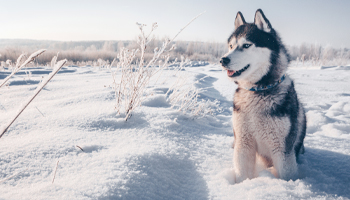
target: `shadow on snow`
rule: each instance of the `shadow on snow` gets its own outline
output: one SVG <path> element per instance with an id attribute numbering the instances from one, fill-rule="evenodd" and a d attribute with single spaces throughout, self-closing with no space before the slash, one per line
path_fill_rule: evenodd
<path id="1" fill-rule="evenodd" d="M 350 198 L 350 173 L 349 169 L 350 165 L 350 156 L 343 154 L 325 150 L 307 148 L 304 157 L 307 166 L 305 171 L 306 177 L 303 179 L 306 183 L 311 185 L 311 190 L 316 193 L 325 193 L 331 195 L 344 196 L 342 197 Z"/>
<path id="2" fill-rule="evenodd" d="M 200 74 L 196 75 L 195 80 L 199 82 L 194 85 L 198 88 L 203 90 L 198 94 L 200 95 L 198 99 L 200 100 L 205 99 L 203 100 L 208 100 L 208 99 L 212 101 L 216 100 L 216 99 L 220 101 L 220 107 L 223 108 L 223 113 L 226 114 L 232 114 L 232 101 L 227 101 L 226 98 L 221 95 L 220 92 L 213 87 L 213 83 L 218 80 L 217 78 L 205 75 L 206 74 Z"/>
<path id="3" fill-rule="evenodd" d="M 168 155 L 168 156 L 156 154 L 147 155 L 139 156 L 132 158 L 128 165 L 129 171 L 135 173 L 129 173 L 128 181 L 121 187 L 116 186 L 116 187 L 110 189 L 104 196 L 99 198 L 104 200 L 115 199 L 208 199 L 208 190 L 207 185 L 201 174 L 198 173 L 193 162 L 187 158 L 182 158 L 176 155 Z"/>

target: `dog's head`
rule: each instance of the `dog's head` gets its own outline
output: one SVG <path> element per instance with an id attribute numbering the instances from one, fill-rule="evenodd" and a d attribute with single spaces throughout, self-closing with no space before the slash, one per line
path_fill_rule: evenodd
<path id="1" fill-rule="evenodd" d="M 228 52 L 221 58 L 220 62 L 223 68 L 227 71 L 227 75 L 235 81 L 239 81 L 244 80 L 244 81 L 254 83 L 260 80 L 263 76 L 267 74 L 271 65 L 271 54 L 278 54 L 280 48 L 278 38 L 268 19 L 265 16 L 262 10 L 258 9 L 255 14 L 255 18 L 254 23 L 246 23 L 246 22 L 241 12 L 238 12 L 235 21 L 235 30 L 229 38 L 228 41 Z"/>

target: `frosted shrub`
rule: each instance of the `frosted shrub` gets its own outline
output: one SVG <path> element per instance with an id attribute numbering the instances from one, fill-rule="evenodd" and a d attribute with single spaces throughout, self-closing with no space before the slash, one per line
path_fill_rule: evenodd
<path id="1" fill-rule="evenodd" d="M 330 46 L 323 47 L 317 44 L 303 44 L 299 46 L 290 46 L 288 49 L 292 60 L 295 60 L 295 65 L 298 66 L 342 66 L 350 64 L 350 50 L 346 48 L 333 48 Z"/>
<path id="2" fill-rule="evenodd" d="M 2 69 L 5 69 L 6 65 L 6 62 L 2 61 L 1 62 L 0 64 Z"/>
<path id="3" fill-rule="evenodd" d="M 118 59 L 116 70 L 110 67 L 113 79 L 113 87 L 115 91 L 116 100 L 116 104 L 115 108 L 118 114 L 125 113 L 125 120 L 130 118 L 132 111 L 139 106 L 145 97 L 145 91 L 152 77 L 167 66 L 169 59 L 169 55 L 162 56 L 162 54 L 175 48 L 175 45 L 167 49 L 171 41 L 168 39 L 164 42 L 160 48 L 154 48 L 154 54 L 151 60 L 147 62 L 145 60 L 145 51 L 148 45 L 152 40 L 152 33 L 157 27 L 157 23 L 154 23 L 150 32 L 146 35 L 144 28 L 146 25 L 137 23 L 141 33 L 137 41 L 139 48 L 130 50 L 122 47 L 117 57 Z M 156 65 L 161 58 L 163 60 L 162 65 Z M 118 71 L 121 75 L 121 76 L 118 82 L 117 78 Z M 140 55 L 139 59 L 135 59 L 138 52 Z"/>
<path id="4" fill-rule="evenodd" d="M 182 74 L 178 76 L 178 77 L 175 83 L 171 86 L 167 92 L 168 97 L 167 100 L 172 106 L 172 107 L 184 113 L 188 113 L 193 116 L 204 116 L 209 114 L 213 115 L 216 112 L 220 112 L 222 111 L 219 105 L 219 101 L 217 100 L 212 101 L 208 99 L 206 100 L 203 99 L 199 100 L 200 92 L 204 91 L 206 88 L 199 89 L 195 87 L 195 84 L 200 82 L 204 80 L 207 76 L 200 79 L 193 83 L 189 83 L 189 78 L 186 74 Z"/>
<path id="5" fill-rule="evenodd" d="M 7 61 L 6 59 L 6 64 L 10 69 L 11 67 L 13 71 L 12 61 L 8 59 Z"/>
<path id="6" fill-rule="evenodd" d="M 168 52 L 175 49 L 175 45 L 171 45 L 175 38 L 193 21 L 201 15 L 201 14 L 194 18 L 176 34 L 173 39 L 165 39 L 162 45 L 153 49 L 153 56 L 149 59 L 145 59 L 147 46 L 150 46 L 150 42 L 154 40 L 152 33 L 159 26 L 154 22 L 148 34 L 144 31 L 145 24 L 136 23 L 140 30 L 140 34 L 137 39 L 137 44 L 138 48 L 133 49 L 121 48 L 117 57 L 118 61 L 115 68 L 112 68 L 113 61 L 110 68 L 113 79 L 112 86 L 115 92 L 116 101 L 115 108 L 118 114 L 125 113 L 125 120 L 128 120 L 135 109 L 140 106 L 143 100 L 147 97 L 146 93 L 146 89 L 150 82 L 151 78 L 164 69 L 169 65 L 169 60 L 170 56 Z"/>

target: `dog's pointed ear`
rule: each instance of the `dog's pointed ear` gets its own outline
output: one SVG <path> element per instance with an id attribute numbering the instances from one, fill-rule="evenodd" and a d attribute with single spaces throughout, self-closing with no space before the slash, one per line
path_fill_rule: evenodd
<path id="1" fill-rule="evenodd" d="M 235 30 L 240 26 L 246 23 L 246 22 L 241 12 L 238 12 L 236 16 L 235 23 Z"/>
<path id="2" fill-rule="evenodd" d="M 272 27 L 269 21 L 265 16 L 262 10 L 260 9 L 258 9 L 255 14 L 254 23 L 259 29 L 264 31 L 266 32 L 270 32 L 272 28 Z"/>

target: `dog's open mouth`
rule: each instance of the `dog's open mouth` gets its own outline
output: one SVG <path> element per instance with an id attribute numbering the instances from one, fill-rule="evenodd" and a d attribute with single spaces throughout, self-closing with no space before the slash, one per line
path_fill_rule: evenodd
<path id="1" fill-rule="evenodd" d="M 230 77 L 236 77 L 240 75 L 241 75 L 241 73 L 248 69 L 250 65 L 249 63 L 248 65 L 241 69 L 242 70 L 237 71 L 231 70 L 227 70 L 227 75 Z"/>

